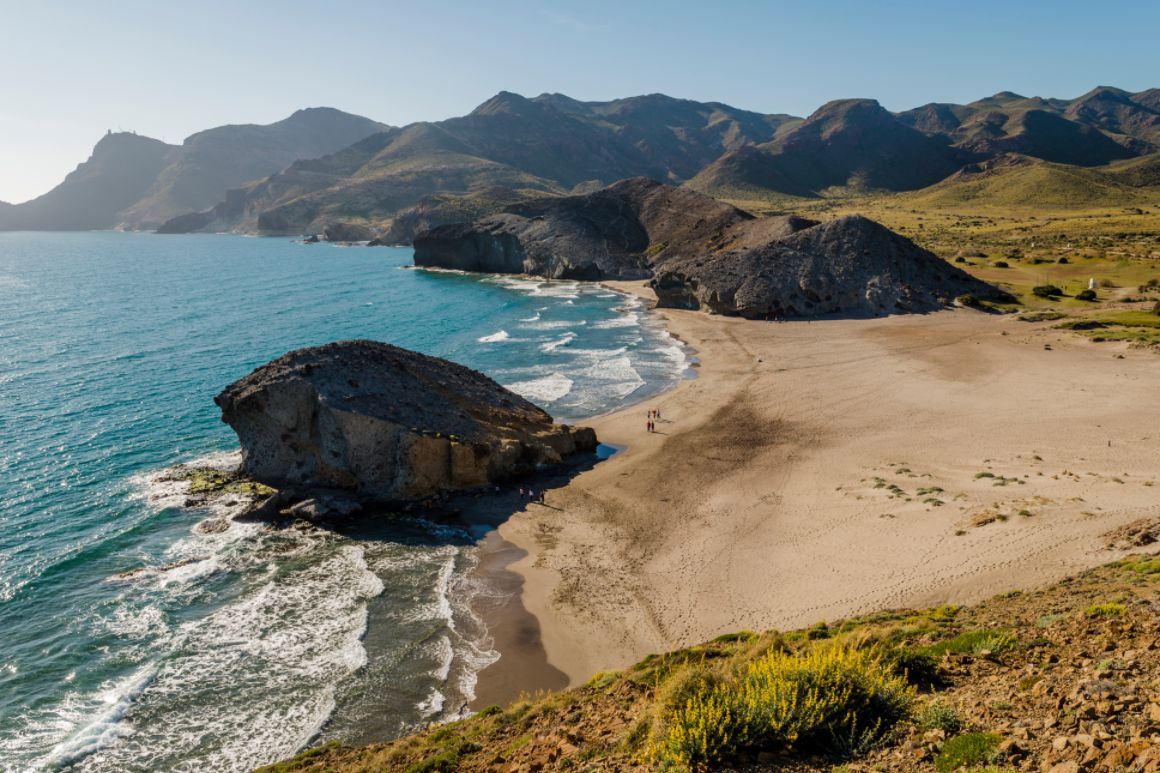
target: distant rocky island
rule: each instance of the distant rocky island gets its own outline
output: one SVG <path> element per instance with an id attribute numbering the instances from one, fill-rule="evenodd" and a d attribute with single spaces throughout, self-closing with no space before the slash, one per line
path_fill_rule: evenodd
<path id="1" fill-rule="evenodd" d="M 298 490 L 300 499 L 321 491 L 370 502 L 405 502 L 473 488 L 527 474 L 576 454 L 594 450 L 598 442 L 592 429 L 556 425 L 546 412 L 474 370 L 447 361 L 375 341 L 346 341 L 289 352 L 225 388 L 215 399 L 224 420 L 237 432 L 242 452 L 242 474 L 273 488 Z"/>
<path id="2" fill-rule="evenodd" d="M 930 310 L 950 304 L 956 297 L 1009 301 L 1008 294 L 969 275 L 881 225 L 861 217 L 846 217 L 824 223 L 793 216 L 760 218 L 699 193 L 637 177 L 589 194 L 547 198 L 510 206 L 500 213 L 468 223 L 440 226 L 419 234 L 414 241 L 416 265 L 471 271 L 526 274 L 558 279 L 650 279 L 661 307 L 698 309 L 753 318 L 814 315 L 837 312 L 872 314 Z"/>
<path id="3" fill-rule="evenodd" d="M 556 93 L 529 98 L 502 91 L 465 116 L 393 127 L 328 108 L 304 109 L 273 125 L 222 126 L 192 135 L 178 146 L 130 134 L 113 134 L 98 143 L 91 157 L 54 190 L 30 202 L 0 207 L 0 230 L 156 229 L 166 233 L 227 232 L 273 235 L 321 234 L 336 222 L 363 227 L 386 243 L 408 243 L 419 231 L 494 214 L 509 206 L 547 196 L 588 193 L 622 179 L 645 176 L 721 198 L 807 202 L 846 193 L 914 191 L 938 184 L 981 164 L 1023 160 L 1091 171 L 1101 183 L 1126 192 L 1155 189 L 1160 161 L 1160 88 L 1136 92 L 1101 86 L 1075 99 L 1028 97 L 1005 91 L 968 104 L 933 103 L 893 114 L 871 98 L 829 101 L 808 117 L 751 112 L 717 102 L 700 102 L 653 94 L 600 102 L 584 102 Z"/>

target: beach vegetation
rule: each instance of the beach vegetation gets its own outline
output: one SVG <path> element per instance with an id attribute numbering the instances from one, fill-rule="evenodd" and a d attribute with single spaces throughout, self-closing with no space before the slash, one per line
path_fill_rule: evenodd
<path id="1" fill-rule="evenodd" d="M 664 705 L 661 724 L 650 745 L 649 756 L 661 766 L 686 768 L 723 763 L 745 752 L 758 751 L 835 749 L 835 744 L 849 751 L 867 749 L 882 739 L 894 724 L 908 715 L 914 689 L 896 673 L 881 651 L 828 642 L 813 644 L 800 653 L 773 651 L 719 679 L 696 681 L 674 696 L 678 699 Z"/>
<path id="2" fill-rule="evenodd" d="M 1113 602 L 1097 604 L 1090 606 L 1085 610 L 1085 614 L 1090 618 L 1121 616 L 1126 612 L 1126 607 L 1122 604 Z"/>
<path id="3" fill-rule="evenodd" d="M 961 731 L 965 725 L 956 708 L 940 700 L 934 700 L 929 703 L 916 719 L 918 726 L 925 730 L 942 730 L 950 737 Z"/>
<path id="4" fill-rule="evenodd" d="M 998 754 L 997 747 L 1003 737 L 994 733 L 973 732 L 955 736 L 945 743 L 934 761 L 935 769 L 938 773 L 949 773 L 973 766 L 994 762 Z"/>
<path id="5" fill-rule="evenodd" d="M 976 654 L 989 653 L 994 656 L 1013 649 L 1017 642 L 1015 638 L 1009 634 L 988 629 L 979 629 L 962 633 L 952 638 L 941 641 L 928 646 L 925 650 L 934 656 L 940 657 L 949 653 L 958 654 Z"/>

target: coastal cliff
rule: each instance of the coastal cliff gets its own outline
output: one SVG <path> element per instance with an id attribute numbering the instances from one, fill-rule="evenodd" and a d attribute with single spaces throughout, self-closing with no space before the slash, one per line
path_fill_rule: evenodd
<path id="1" fill-rule="evenodd" d="M 752 215 L 709 197 L 644 178 L 631 178 L 589 194 L 538 199 L 509 206 L 503 212 L 468 223 L 439 226 L 418 235 L 414 241 L 416 265 L 496 273 L 524 273 L 559 279 L 641 279 L 651 277 L 654 267 L 677 252 L 710 249 L 712 240 L 737 223 L 754 219 Z"/>
<path id="2" fill-rule="evenodd" d="M 344 490 L 363 499 L 387 501 L 414 500 L 445 492 L 467 489 L 527 473 L 597 447 L 593 430 L 554 424 L 547 413 L 483 375 L 454 363 L 374 341 L 346 341 L 292 351 L 227 387 L 215 399 L 224 420 L 237 432 L 242 447 L 242 471 L 253 479 L 275 487 L 301 487 Z"/>
<path id="3" fill-rule="evenodd" d="M 878 223 L 854 215 L 823 223 L 795 216 L 760 218 L 701 194 L 637 177 L 586 195 L 545 198 L 508 207 L 503 213 L 473 221 L 435 227 L 415 237 L 415 265 L 484 272 L 532 274 L 557 279 L 649 279 L 661 306 L 756 318 L 771 316 L 808 316 L 836 312 L 866 314 L 925 311 L 948 305 L 958 296 L 970 295 L 978 299 L 1009 300 L 1007 294 L 956 268 Z"/>

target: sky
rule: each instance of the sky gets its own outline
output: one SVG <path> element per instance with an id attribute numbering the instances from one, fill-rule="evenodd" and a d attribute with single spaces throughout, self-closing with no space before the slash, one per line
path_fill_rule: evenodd
<path id="1" fill-rule="evenodd" d="M 899 1 L 881 0 L 754 0 L 533 2 L 529 0 L 388 0 L 137 2 L 133 0 L 0 0 L 0 201 L 16 203 L 46 192 L 83 161 L 106 130 L 130 130 L 176 144 L 198 130 L 228 123 L 271 123 L 305 106 L 332 106 L 394 125 L 461 115 L 502 89 L 530 96 L 551 91 L 590 101 L 657 92 L 764 112 L 806 115 L 831 98 L 872 97 L 896 112 L 933 101 L 968 102 L 1006 89 L 1030 96 L 1075 97 L 1100 84 L 1136 91 L 1160 86 L 1160 2 L 1112 0 Z"/>

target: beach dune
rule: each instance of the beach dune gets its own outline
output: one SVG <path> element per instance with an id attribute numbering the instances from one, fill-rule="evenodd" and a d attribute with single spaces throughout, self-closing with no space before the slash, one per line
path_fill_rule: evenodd
<path id="1" fill-rule="evenodd" d="M 1043 325 L 966 309 L 874 319 L 834 319 L 768 323 L 664 309 L 669 329 L 698 352 L 699 374 L 660 398 L 590 422 L 602 440 L 626 449 L 547 494 L 552 508 L 532 506 L 501 525 L 501 537 L 527 553 L 509 567 L 523 578 L 521 602 L 538 624 L 538 639 L 549 663 L 576 684 L 598 671 L 626 666 L 648 654 L 697 643 L 729 631 L 792 628 L 886 608 L 973 602 L 1000 592 L 1037 586 L 1116 558 L 1102 536 L 1125 523 L 1160 514 L 1153 486 L 1160 466 L 1158 415 L 1153 386 L 1160 381 L 1160 359 L 1151 352 L 1093 343 Z M 511 676 L 522 660 L 517 651 L 481 675 L 481 695 L 491 678 L 529 689 L 549 686 Z M 646 410 L 661 409 L 656 434 L 646 431 Z M 615 289 L 650 296 L 638 281 L 614 285 Z"/>

